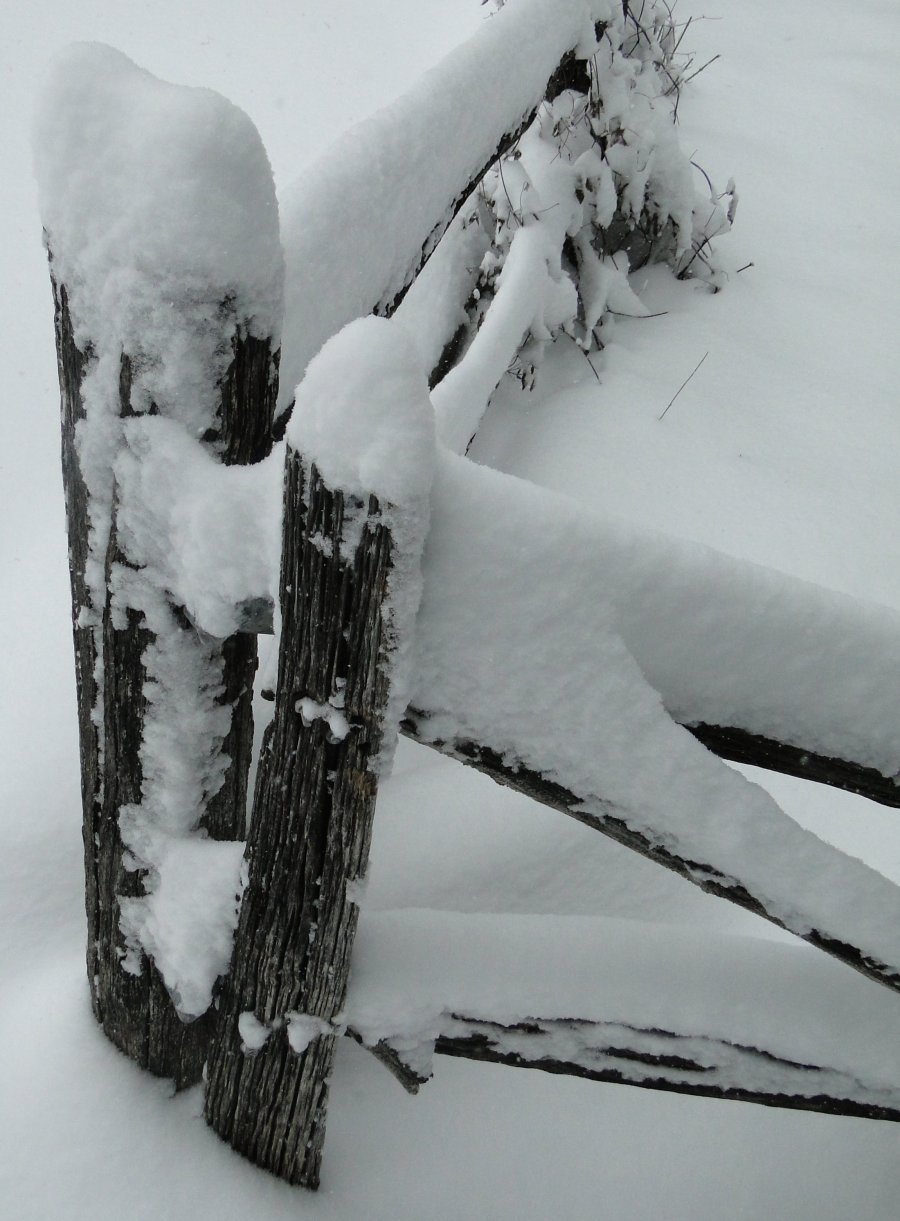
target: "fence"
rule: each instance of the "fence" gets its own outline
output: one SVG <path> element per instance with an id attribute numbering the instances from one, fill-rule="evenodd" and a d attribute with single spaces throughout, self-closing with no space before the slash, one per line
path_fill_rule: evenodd
<path id="1" fill-rule="evenodd" d="M 680 726 L 716 754 L 848 789 L 888 805 L 899 805 L 895 735 L 900 623 L 802 583 L 585 522 L 558 502 L 436 449 L 425 373 L 414 345 L 388 320 L 355 323 L 316 358 L 289 422 L 289 394 L 275 419 L 282 278 L 274 195 L 258 136 L 229 105 L 154 82 L 113 52 L 78 50 L 44 108 L 44 212 L 55 304 L 81 749 L 90 986 L 94 1011 L 107 1036 L 140 1065 L 185 1087 L 206 1074 L 206 1119 L 233 1147 L 292 1182 L 317 1185 L 334 1042 L 343 1033 L 366 1045 L 413 1092 L 427 1079 L 430 1051 L 662 1089 L 880 1119 L 900 1120 L 900 1083 L 862 1081 L 843 1065 L 801 1063 L 763 1045 L 599 1013 L 545 1012 L 515 1022 L 480 1005 L 443 1010 L 421 1029 L 397 1029 L 346 994 L 358 914 L 355 887 L 365 872 L 379 780 L 398 722 L 402 731 L 626 845 L 707 890 L 780 925 L 892 991 L 900 990 L 900 889 L 794 826 L 775 805 L 720 769 Z M 601 0 L 583 6 L 521 5 L 425 85 L 428 96 L 485 78 L 501 53 L 512 55 L 522 84 L 477 120 L 478 137 L 425 197 L 388 261 L 338 285 L 318 314 L 302 287 L 302 270 L 336 185 L 326 174 L 305 201 L 309 234 L 289 248 L 288 285 L 289 391 L 325 338 L 363 312 L 390 317 L 487 170 L 531 124 L 542 98 L 596 88 L 597 45 L 615 30 L 620 52 L 634 15 Z M 258 560 L 272 530 L 263 460 L 286 428 L 275 714 L 263 742 L 246 847 L 243 843 L 257 634 L 272 626 L 264 563 L 222 564 L 208 539 L 219 536 Z M 167 873 L 187 860 L 208 882 L 208 911 L 164 910 Z M 380 172 L 389 191 L 408 182 L 416 146 L 407 128 Z M 699 624 L 683 618 L 659 640 L 660 615 L 687 590 L 711 611 Z M 835 645 L 836 669 L 826 675 L 802 642 L 811 622 Z M 442 335 L 432 383 L 461 357 L 457 324 Z M 160 116 L 136 153 L 126 125 L 130 106 Z M 333 232 L 327 259 L 356 265 L 352 235 Z M 451 123 L 457 93 L 445 115 L 403 104 L 410 124 Z M 165 192 L 189 167 L 192 186 L 173 214 Z M 490 618 L 502 587 L 520 609 L 511 623 Z M 536 52 L 520 55 L 546 20 L 566 11 Z M 555 619 L 566 624 L 551 648 L 530 648 Z M 596 618 L 599 591 L 613 604 L 613 623 Z M 597 969 L 616 975 L 601 946 Z M 603 742 L 615 722 L 627 739 Z M 557 947 L 574 965 L 582 949 Z"/>

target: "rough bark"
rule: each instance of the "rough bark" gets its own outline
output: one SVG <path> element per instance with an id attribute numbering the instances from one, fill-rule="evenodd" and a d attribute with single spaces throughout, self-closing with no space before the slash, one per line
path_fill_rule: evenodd
<path id="1" fill-rule="evenodd" d="M 365 873 L 378 779 L 369 766 L 380 745 L 387 690 L 383 609 L 393 545 L 374 496 L 365 504 L 326 487 L 313 466 L 307 475 L 300 455 L 287 451 L 284 541 L 280 588 L 282 628 L 275 714 L 260 762 L 246 856 L 247 875 L 230 974 L 222 982 L 215 1035 L 209 1057 L 206 1119 L 238 1152 L 290 1182 L 315 1187 L 318 1181 L 337 1017 L 343 1006 L 358 912 L 351 885 Z M 249 1013 L 269 1030 L 264 1045 L 256 1051 L 243 1047 L 239 1019 Z M 343 714 L 347 725 L 333 733 L 323 715 L 305 720 L 300 707 L 304 698 Z M 346 518 L 366 518 L 355 552 L 342 554 Z M 293 1051 L 290 1040 L 302 1025 L 296 1018 L 314 1019 L 318 1026 L 305 1049 Z"/>
<path id="2" fill-rule="evenodd" d="M 62 461 L 67 517 L 80 744 L 87 915 L 87 967 L 93 1012 L 112 1042 L 143 1067 L 184 1087 L 200 1079 L 210 1028 L 208 1015 L 186 1025 L 178 1018 L 158 971 L 144 956 L 137 974 L 123 968 L 126 949 L 120 927 L 119 898 L 143 894 L 143 872 L 127 869 L 119 827 L 119 809 L 141 800 L 141 746 L 145 705 L 143 656 L 151 637 L 137 612 L 128 611 L 126 627 L 114 627 L 108 592 L 105 608 L 91 610 L 85 574 L 88 557 L 89 495 L 79 466 L 75 427 L 86 418 L 81 388 L 92 350 L 81 351 L 75 343 L 65 286 L 56 282 L 51 269 L 62 415 Z M 256 666 L 256 639 L 245 635 L 236 635 L 222 644 L 224 692 L 220 699 L 232 707 L 232 725 L 223 747 L 230 759 L 224 785 L 209 804 L 201 824 L 213 839 L 240 839 L 244 836 L 247 780 L 252 742 L 252 684 Z M 208 439 L 228 462 L 256 461 L 268 451 L 274 402 L 274 363 L 269 345 L 240 336 L 234 340 L 233 359 L 222 387 L 221 433 Z M 120 412 L 130 413 L 131 364 L 123 354 L 120 377 Z M 113 520 L 106 560 L 108 578 L 112 563 L 128 563 L 118 548 Z"/>
<path id="3" fill-rule="evenodd" d="M 410 708 L 400 727 L 404 733 L 449 756 L 476 768 L 497 782 L 567 815 L 671 870 L 705 891 L 725 899 L 789 931 L 869 978 L 900 993 L 900 976 L 895 969 L 826 931 L 813 927 L 802 933 L 792 929 L 770 910 L 764 898 L 755 894 L 737 878 L 727 876 L 713 865 L 688 859 L 656 843 L 629 825 L 623 811 L 607 802 L 596 812 L 584 809 L 584 801 L 561 784 L 509 759 L 486 745 L 465 740 L 443 741 L 429 738 L 427 730 L 428 713 Z"/>

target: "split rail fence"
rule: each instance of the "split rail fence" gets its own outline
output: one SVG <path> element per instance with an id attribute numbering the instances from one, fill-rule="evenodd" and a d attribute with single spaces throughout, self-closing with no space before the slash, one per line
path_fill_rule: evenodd
<path id="1" fill-rule="evenodd" d="M 213 839 L 244 841 L 257 633 L 272 630 L 272 603 L 265 588 L 243 606 L 245 629 L 219 639 L 192 622 L 174 591 L 144 572 L 166 615 L 153 617 L 137 600 L 123 608 L 112 573 L 140 570 L 118 523 L 115 487 L 105 507 L 90 493 L 78 439 L 86 417 L 85 382 L 95 353 L 91 335 L 76 334 L 51 228 L 48 235 L 62 404 L 63 450 L 80 731 L 88 928 L 88 974 L 94 1011 L 107 1036 L 138 1064 L 185 1087 L 206 1077 L 206 1119 L 234 1148 L 293 1183 L 318 1184 L 331 1063 L 339 1033 L 362 1041 L 413 1092 L 426 1076 L 399 1038 L 354 1029 L 343 1020 L 358 915 L 354 887 L 365 872 L 377 793 L 376 758 L 395 727 L 387 723 L 392 666 L 414 627 L 397 619 L 398 543 L 392 525 L 405 506 L 388 503 L 379 489 L 337 486 L 288 436 L 285 459 L 283 541 L 279 598 L 280 643 L 274 714 L 263 743 L 245 850 L 245 878 L 231 965 L 218 984 L 213 1006 L 184 1022 L 154 961 L 144 952 L 136 965 L 122 930 L 123 903 L 143 895 L 148 872 L 130 861 L 119 812 L 140 806 L 145 788 L 143 752 L 152 684 L 148 684 L 148 652 L 172 639 L 213 658 L 223 677 L 213 703 L 228 719 L 220 748 L 228 769 L 205 803 L 198 829 Z M 429 1038 L 435 1052 L 671 1091 L 886 1120 L 900 1120 L 900 1089 L 871 1090 L 830 1065 L 796 1063 L 763 1047 L 569 1015 L 506 1024 L 488 1012 L 446 1013 Z M 585 792 L 558 767 L 548 774 L 502 743 L 448 731 L 448 709 L 408 706 L 401 732 L 602 833 L 708 891 L 798 933 L 812 945 L 890 990 L 900 992 L 900 966 L 837 925 L 823 928 L 798 895 L 796 914 L 788 920 L 757 884 L 712 857 L 699 861 L 672 833 L 649 829 L 635 812 Z M 210 284 L 208 321 L 229 353 L 226 372 L 215 387 L 217 422 L 196 444 L 225 466 L 257 464 L 276 441 L 277 337 L 259 335 Z M 900 786 L 867 763 L 827 755 L 773 729 L 691 722 L 688 731 L 717 755 L 845 789 L 885 805 L 900 806 Z M 525 109 L 505 120 L 502 138 L 472 152 L 472 168 L 432 220 L 401 282 L 383 283 L 368 308 L 390 318 L 453 217 L 491 165 L 530 123 L 542 99 L 582 85 L 587 69 L 573 44 Z M 140 349 L 122 339 L 117 380 L 119 419 L 134 418 L 131 390 L 134 369 L 167 353 Z M 105 600 L 100 606 L 89 588 L 92 547 L 105 513 Z M 178 420 L 177 409 L 155 402 L 148 413 Z M 248 241 L 256 218 L 247 215 Z"/>

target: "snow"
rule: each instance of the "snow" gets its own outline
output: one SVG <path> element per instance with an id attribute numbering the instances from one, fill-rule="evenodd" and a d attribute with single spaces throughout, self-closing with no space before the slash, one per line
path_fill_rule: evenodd
<path id="1" fill-rule="evenodd" d="M 161 970 L 179 1015 L 187 1019 L 199 1017 L 208 1009 L 215 980 L 228 969 L 242 888 L 241 873 L 243 842 L 221 842 L 208 839 L 169 836 L 157 838 L 151 858 L 158 876 L 147 897 L 121 900 L 123 923 L 135 943 L 151 955 Z"/>
<path id="2" fill-rule="evenodd" d="M 173 1099 L 104 1042 L 89 1012 L 84 981 L 78 773 L 49 297 L 28 168 L 27 116 L 49 52 L 73 36 L 111 40 L 167 79 L 201 82 L 233 97 L 260 125 L 280 184 L 291 180 L 340 132 L 393 97 L 480 23 L 487 11 L 473 2 L 278 7 L 276 51 L 270 20 L 250 24 L 241 8 L 197 0 L 188 5 L 65 7 L 15 3 L 3 47 L 3 173 L 4 397 L 0 477 L 9 511 L 0 522 L 6 598 L 0 623 L 4 740 L 0 901 L 4 1133 L 0 1183 L 18 1218 L 111 1221 L 126 1198 L 134 1217 L 296 1218 L 497 1218 L 596 1217 L 599 1206 L 630 1221 L 784 1217 L 805 1221 L 891 1221 L 899 1189 L 895 1128 L 884 1124 L 707 1101 L 439 1058 L 435 1080 L 410 1099 L 370 1056 L 342 1039 L 331 1086 L 324 1186 L 315 1200 L 262 1176 L 204 1129 L 197 1091 Z M 682 136 L 714 177 L 737 175 L 742 208 L 726 249 L 731 278 L 720 295 L 646 271 L 632 284 L 657 320 L 617 320 L 594 376 L 573 344 L 544 364 L 534 396 L 495 394 L 471 454 L 571 496 L 587 515 L 610 514 L 884 605 L 900 608 L 896 462 L 896 250 L 883 231 L 898 189 L 893 127 L 898 8 L 885 0 L 867 0 L 850 24 L 837 0 L 804 0 L 790 6 L 719 4 L 687 31 L 698 61 L 723 53 L 681 99 Z M 699 927 L 746 948 L 746 938 L 779 933 L 595 834 L 426 751 L 402 742 L 393 776 L 381 783 L 368 902 L 483 913 L 576 914 Z M 767 774 L 763 781 L 797 820 L 899 879 L 896 814 L 833 791 Z M 710 356 L 661 424 L 658 415 L 707 349 Z M 882 990 L 846 971 L 846 986 L 877 1004 Z M 799 973 L 821 959 L 802 945 L 790 951 Z M 828 1005 L 801 1016 L 804 1029 L 828 1019 Z M 684 1002 L 676 981 L 666 995 Z"/>
<path id="3" fill-rule="evenodd" d="M 125 445 L 117 455 L 114 468 L 118 492 L 117 527 L 128 554 L 155 587 L 166 590 L 200 628 L 211 636 L 225 638 L 240 628 L 240 605 L 256 598 L 271 597 L 276 587 L 279 561 L 283 455 L 279 452 L 251 467 L 223 466 L 202 443 L 189 436 L 180 424 L 158 416 L 125 420 L 123 431 Z"/>
<path id="4" fill-rule="evenodd" d="M 202 328 L 202 313 L 190 308 L 234 295 L 238 317 L 260 338 L 279 332 L 282 270 L 276 202 L 267 157 L 252 122 L 237 107 L 210 90 L 171 85 L 157 79 L 111 47 L 86 42 L 69 48 L 58 60 L 53 77 L 42 96 L 34 131 L 35 169 L 40 189 L 41 213 L 57 276 L 68 288 L 78 341 L 92 341 L 100 356 L 115 339 L 132 355 L 166 353 L 166 360 L 139 375 L 134 407 L 143 411 L 152 397 L 164 411 L 173 397 L 184 415 L 195 412 L 200 430 L 216 381 L 197 369 L 197 337 L 178 336 L 185 323 Z M 208 360 L 229 355 L 200 347 Z"/>
<path id="5" fill-rule="evenodd" d="M 335 1033 L 330 1023 L 317 1016 L 295 1012 L 288 1015 L 287 1035 L 290 1046 L 296 1055 L 302 1054 L 316 1038 L 331 1033 Z"/>
<path id="6" fill-rule="evenodd" d="M 431 487 L 434 431 L 427 389 L 419 366 L 418 351 L 400 325 L 373 317 L 354 321 L 330 341 L 312 363 L 296 393 L 296 405 L 287 433 L 288 443 L 314 463 L 329 486 L 360 497 L 371 495 L 396 506 L 427 498 Z"/>
<path id="7" fill-rule="evenodd" d="M 433 398 L 439 434 L 443 443 L 457 452 L 464 452 L 479 423 L 489 398 L 514 357 L 519 344 L 530 327 L 546 326 L 543 315 L 550 312 L 551 320 L 576 311 L 575 291 L 568 279 L 553 279 L 547 269 L 559 247 L 543 225 L 526 224 L 518 228 L 500 277 L 496 298 L 463 361 L 436 387 Z"/>
<path id="8" fill-rule="evenodd" d="M 272 1032 L 270 1027 L 258 1020 L 252 1012 L 246 1011 L 240 1014 L 238 1020 L 238 1027 L 242 1043 L 242 1049 L 246 1053 L 252 1053 L 261 1049 Z"/>
<path id="9" fill-rule="evenodd" d="M 440 708 L 444 685 L 456 717 L 469 705 L 477 716 L 479 699 L 493 700 L 508 725 L 519 710 L 555 706 L 544 685 L 555 682 L 574 694 L 566 702 L 590 722 L 589 688 L 600 683 L 608 661 L 587 662 L 611 631 L 618 635 L 669 712 L 681 721 L 735 726 L 824 754 L 872 766 L 887 776 L 900 775 L 900 615 L 892 608 L 856 600 L 769 569 L 734 559 L 711 548 L 642 528 L 608 514 L 602 517 L 524 481 L 443 454 L 439 463 L 433 503 L 433 526 L 426 557 L 426 596 L 419 625 L 418 698 L 429 708 Z M 515 709 L 481 680 L 488 657 L 500 683 L 521 685 Z M 555 747 L 568 753 L 567 732 L 549 724 Z M 609 731 L 609 717 L 602 718 L 593 732 Z"/>
<path id="10" fill-rule="evenodd" d="M 885 687 L 893 700 L 892 661 L 855 637 L 856 615 L 851 607 L 845 622 L 849 637 L 817 633 L 803 587 L 728 562 L 714 592 L 705 586 L 704 569 L 716 565 L 713 555 L 696 547 L 680 565 L 677 548 L 646 549 L 640 536 L 614 538 L 562 500 L 446 453 L 438 462 L 432 526 L 424 561 L 425 589 L 416 634 L 411 703 L 429 713 L 421 729 L 428 740 L 474 741 L 563 785 L 581 799 L 585 812 L 613 813 L 659 845 L 739 880 L 792 930 L 804 935 L 812 929 L 857 946 L 897 970 L 900 961 L 900 892 L 876 872 L 838 854 L 796 826 L 763 791 L 749 784 L 671 721 L 657 692 L 626 645 L 634 617 L 626 592 L 634 589 L 646 626 L 635 638 L 664 639 L 677 668 L 704 690 L 704 674 L 728 662 L 727 685 L 738 706 L 749 679 L 784 698 L 784 679 L 795 699 L 804 674 L 811 675 L 799 698 L 832 722 L 831 745 L 857 742 L 856 703 L 876 702 L 871 734 L 877 747 L 882 717 L 895 752 L 897 715 L 876 701 Z M 847 682 L 830 667 L 820 688 L 823 652 L 845 657 L 854 703 L 835 709 L 831 689 L 847 694 Z M 700 627 L 700 647 L 691 655 L 667 624 L 673 613 Z M 762 674 L 752 638 L 742 649 L 747 672 L 733 662 L 749 618 L 760 635 L 760 653 L 775 663 Z M 872 617 L 900 662 L 900 622 L 886 611 Z M 780 592 L 783 617 L 800 658 L 787 667 L 774 609 Z M 739 635 L 722 650 L 715 646 L 720 615 L 739 624 Z M 731 724 L 713 703 L 703 711 L 713 723 Z M 681 585 L 686 606 L 668 597 L 667 584 Z M 842 739 L 841 713 L 853 731 Z M 654 619 L 651 597 L 661 595 Z"/>

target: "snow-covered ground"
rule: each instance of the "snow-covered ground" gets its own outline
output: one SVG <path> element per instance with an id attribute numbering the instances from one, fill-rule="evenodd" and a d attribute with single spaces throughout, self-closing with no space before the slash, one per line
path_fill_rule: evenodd
<path id="1" fill-rule="evenodd" d="M 90 1017 L 84 978 L 79 795 L 51 307 L 30 165 L 29 132 L 36 89 L 52 53 L 74 38 L 103 39 L 167 80 L 212 86 L 244 108 L 258 125 L 281 191 L 346 128 L 392 98 L 487 18 L 476 0 L 392 0 L 387 13 L 372 5 L 203 3 L 123 6 L 100 0 L 71 7 L 13 1 L 3 45 L 2 362 L 0 558 L 5 576 L 0 641 L 3 692 L 0 887 L 0 1112 L 0 1195 L 11 1218 L 60 1219 L 310 1217 L 344 1221 L 541 1219 L 894 1218 L 900 1182 L 896 1126 L 706 1101 L 446 1060 L 415 1099 L 354 1045 L 341 1046 L 332 1092 L 322 1191 L 315 1199 L 276 1182 L 237 1159 L 204 1126 L 196 1090 L 175 1100 L 106 1045 Z M 900 610 L 896 390 L 900 367 L 893 325 L 900 265 L 891 225 L 900 181 L 895 126 L 900 11 L 891 0 L 866 0 L 851 13 L 837 0 L 718 2 L 687 33 L 701 62 L 721 52 L 681 101 L 682 139 L 719 184 L 734 174 L 742 197 L 735 231 L 718 246 L 729 281 L 717 296 L 656 269 L 634 283 L 655 318 L 618 320 L 611 345 L 593 360 L 601 384 L 574 345 L 559 345 L 530 396 L 505 385 L 490 407 L 470 456 L 612 514 Z M 781 934 L 553 813 L 404 742 L 379 801 L 367 903 L 371 909 L 609 918 L 693 926 L 693 933 L 782 938 Z M 900 881 L 899 815 L 847 796 L 775 776 L 764 783 L 793 818 Z M 706 352 L 710 354 L 661 420 L 666 405 Z"/>

